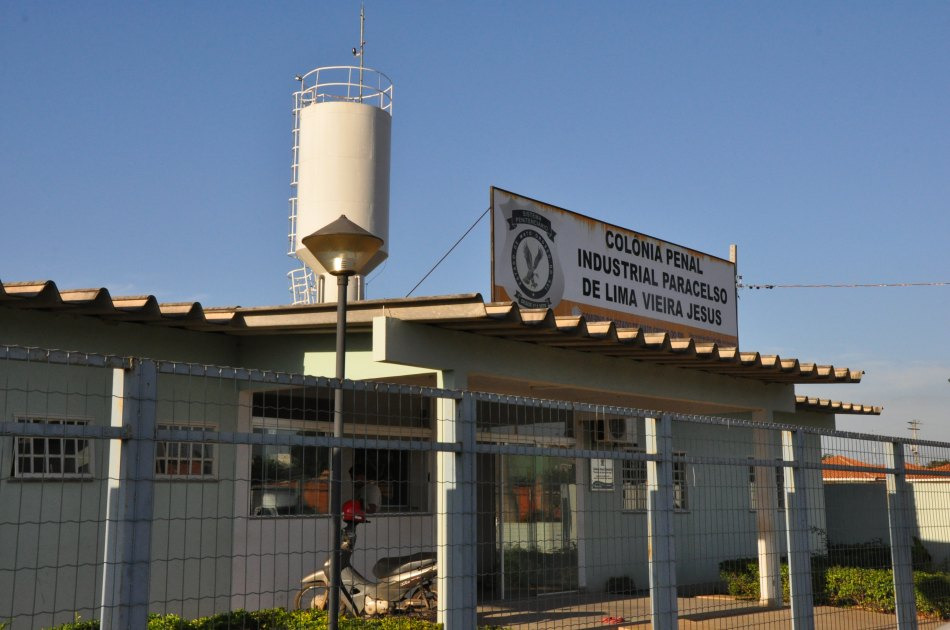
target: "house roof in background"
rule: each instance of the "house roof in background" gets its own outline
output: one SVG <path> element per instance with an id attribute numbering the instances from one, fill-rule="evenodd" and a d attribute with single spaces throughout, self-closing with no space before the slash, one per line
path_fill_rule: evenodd
<path id="1" fill-rule="evenodd" d="M 822 479 L 827 482 L 882 482 L 886 480 L 886 473 L 878 470 L 853 470 L 863 468 L 880 469 L 880 466 L 842 455 L 832 455 L 822 458 L 822 466 L 831 466 L 846 467 L 851 469 L 822 468 Z M 904 463 L 907 471 L 921 471 L 914 473 L 907 473 L 906 478 L 911 481 L 934 480 L 950 481 L 950 464 L 945 464 L 933 467 L 926 467 L 910 463 Z M 948 473 L 946 474 L 932 474 L 934 473 Z"/>
<path id="2" fill-rule="evenodd" d="M 580 316 L 557 316 L 549 309 L 524 309 L 513 303 L 485 303 L 480 294 L 357 301 L 349 304 L 347 318 L 351 330 L 370 330 L 373 318 L 381 315 L 451 330 L 622 359 L 683 368 L 767 382 L 797 384 L 858 383 L 864 372 L 828 365 L 822 365 L 774 355 L 766 355 L 684 337 L 615 326 L 613 322 L 591 322 Z M 336 321 L 336 303 L 244 308 L 237 306 L 208 308 L 197 302 L 160 303 L 153 295 L 114 296 L 106 289 L 59 289 L 53 281 L 0 283 L 0 307 L 69 313 L 114 321 L 235 335 L 334 333 Z M 881 408 L 807 398 L 801 404 L 812 410 L 839 413 L 879 413 Z"/>
<path id="3" fill-rule="evenodd" d="M 796 398 L 796 409 L 821 412 L 832 412 L 836 414 L 879 415 L 882 413 L 884 407 L 867 405 L 856 403 L 844 402 L 827 399 L 797 395 Z"/>

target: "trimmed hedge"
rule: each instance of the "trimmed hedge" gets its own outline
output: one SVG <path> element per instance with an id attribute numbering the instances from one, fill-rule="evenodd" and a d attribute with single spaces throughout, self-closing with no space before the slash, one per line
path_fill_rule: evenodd
<path id="1" fill-rule="evenodd" d="M 325 630 L 327 626 L 327 612 L 312 610 L 288 611 L 278 608 L 251 612 L 240 610 L 192 620 L 186 620 L 174 614 L 163 615 L 149 614 L 148 630 Z M 365 619 L 340 616 L 339 626 L 340 630 L 440 630 L 443 626 L 426 620 L 412 617 L 398 616 Z M 76 621 L 57 626 L 51 630 L 98 630 L 100 626 L 98 619 L 84 621 L 77 618 Z"/>
<path id="2" fill-rule="evenodd" d="M 891 614 L 895 609 L 895 602 L 892 570 L 860 567 L 827 566 L 826 557 L 812 557 L 812 575 L 814 603 L 838 606 L 852 606 Z M 919 614 L 942 619 L 950 619 L 950 574 L 914 571 L 915 595 L 917 610 Z M 748 558 L 720 562 L 720 576 L 726 583 L 729 594 L 741 599 L 759 599 L 759 574 L 757 560 Z M 787 601 L 789 595 L 789 578 L 787 562 L 781 565 L 783 596 Z"/>
<path id="3" fill-rule="evenodd" d="M 728 594 L 740 599 L 758 600 L 760 595 L 758 560 L 753 558 L 743 558 L 720 562 L 720 577 L 726 583 Z M 783 562 L 781 568 L 783 598 L 787 600 L 790 594 L 789 585 L 789 572 L 787 563 Z"/>

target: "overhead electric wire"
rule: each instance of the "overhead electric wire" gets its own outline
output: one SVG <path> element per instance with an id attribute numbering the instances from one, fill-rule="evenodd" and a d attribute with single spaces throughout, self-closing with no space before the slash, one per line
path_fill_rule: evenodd
<path id="1" fill-rule="evenodd" d="M 864 284 L 860 283 L 848 284 L 748 284 L 738 283 L 737 287 L 741 289 L 765 289 L 788 288 L 866 288 L 889 287 L 908 287 L 931 286 L 946 286 L 950 285 L 950 281 L 942 281 L 938 282 L 913 282 L 891 283 L 868 283 Z"/>
<path id="2" fill-rule="evenodd" d="M 899 287 L 950 286 L 950 281 L 938 281 L 936 282 L 911 282 L 889 283 L 846 283 L 836 284 L 832 283 L 814 284 L 746 284 L 739 281 L 736 285 L 738 289 L 751 289 L 755 290 L 766 289 L 804 288 L 864 288 Z M 408 299 L 419 287 L 468 235 L 489 212 L 491 207 L 484 210 L 472 224 L 439 259 L 413 287 L 406 295 Z"/>
<path id="3" fill-rule="evenodd" d="M 406 295 L 407 299 L 449 255 L 489 212 L 491 208 L 490 207 L 485 209 L 485 210 L 476 220 L 433 266 L 423 277 Z"/>

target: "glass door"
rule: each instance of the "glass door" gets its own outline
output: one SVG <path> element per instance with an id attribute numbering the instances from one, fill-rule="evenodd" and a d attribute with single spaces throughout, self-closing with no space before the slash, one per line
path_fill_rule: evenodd
<path id="1" fill-rule="evenodd" d="M 578 576 L 576 514 L 576 481 L 575 460 L 571 458 L 528 456 L 504 456 L 500 458 L 500 505 L 497 536 L 503 579 L 503 598 L 509 599 L 576 590 L 578 586 Z"/>

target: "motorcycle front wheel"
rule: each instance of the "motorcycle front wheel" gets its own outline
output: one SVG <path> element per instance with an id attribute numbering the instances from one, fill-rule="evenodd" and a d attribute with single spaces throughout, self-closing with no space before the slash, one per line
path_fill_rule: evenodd
<path id="1" fill-rule="evenodd" d="M 325 581 L 321 581 L 312 582 L 307 584 L 297 592 L 294 601 L 294 606 L 296 610 L 312 609 L 323 610 L 328 610 L 329 588 Z M 345 600 L 341 591 L 339 606 L 339 612 L 341 615 L 346 613 L 347 609 Z"/>
<path id="2" fill-rule="evenodd" d="M 296 610 L 312 609 L 327 610 L 329 591 L 328 585 L 325 582 L 319 581 L 307 584 L 297 592 L 294 602 L 294 606 Z M 341 601 L 341 609 L 343 608 Z"/>

